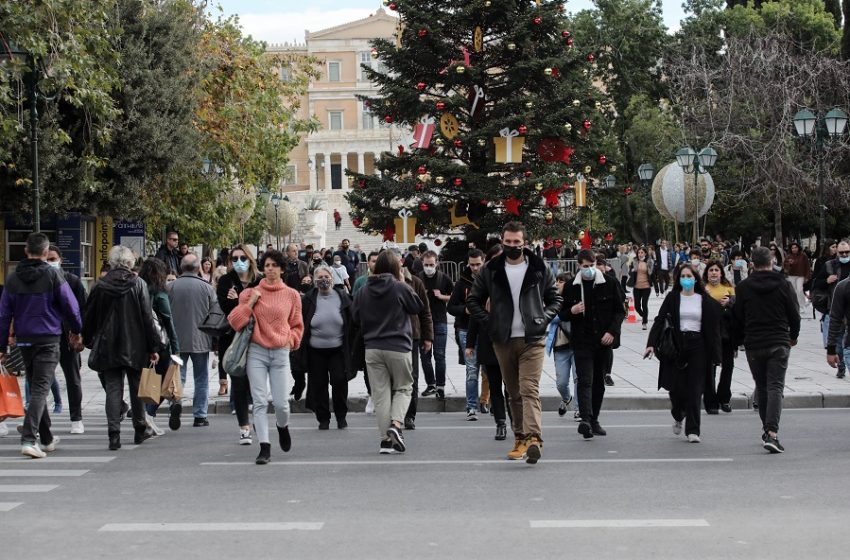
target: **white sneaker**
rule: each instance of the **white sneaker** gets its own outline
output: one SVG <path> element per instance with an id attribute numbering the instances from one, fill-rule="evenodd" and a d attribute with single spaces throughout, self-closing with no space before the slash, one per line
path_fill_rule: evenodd
<path id="1" fill-rule="evenodd" d="M 26 456 L 37 459 L 46 457 L 46 453 L 39 448 L 38 444 L 23 444 L 21 450 L 21 455 Z"/>
<path id="2" fill-rule="evenodd" d="M 240 432 L 239 445 L 252 445 L 252 439 L 250 429 L 241 429 Z"/>
<path id="3" fill-rule="evenodd" d="M 211 366 L 211 369 L 217 369 L 218 367 L 218 362 L 216 358 L 213 358 Z"/>
<path id="4" fill-rule="evenodd" d="M 672 428 L 673 430 L 674 435 L 680 435 L 682 431 L 683 423 L 682 421 L 674 421 Z"/>
<path id="5" fill-rule="evenodd" d="M 145 413 L 145 422 L 155 436 L 162 436 L 165 432 L 160 428 L 159 428 L 155 422 L 155 419 L 146 412 Z"/>
<path id="6" fill-rule="evenodd" d="M 700 443 L 701 441 L 700 436 L 696 434 L 689 434 L 687 438 L 689 443 Z"/>
<path id="7" fill-rule="evenodd" d="M 370 396 L 366 404 L 365 409 L 365 414 L 368 415 L 374 415 L 375 413 L 375 407 L 374 402 L 371 396 Z"/>
<path id="8" fill-rule="evenodd" d="M 2 437 L 8 435 L 9 431 L 8 426 L 7 426 L 5 421 L 0 421 L 0 437 Z"/>
<path id="9" fill-rule="evenodd" d="M 45 452 L 52 452 L 56 450 L 57 446 L 60 441 L 60 439 L 58 436 L 54 436 L 53 439 L 50 444 L 46 445 L 43 445 L 41 449 Z"/>
<path id="10" fill-rule="evenodd" d="M 85 432 L 84 426 L 82 421 L 72 421 L 71 423 L 70 434 L 84 434 Z"/>

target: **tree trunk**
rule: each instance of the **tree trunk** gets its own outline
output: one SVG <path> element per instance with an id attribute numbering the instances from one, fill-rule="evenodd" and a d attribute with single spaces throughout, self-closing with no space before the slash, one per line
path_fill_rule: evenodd
<path id="1" fill-rule="evenodd" d="M 779 188 L 777 189 L 774 202 L 774 231 L 775 241 L 778 246 L 784 247 L 783 231 L 782 224 L 782 208 Z"/>
<path id="2" fill-rule="evenodd" d="M 632 207 L 630 203 L 630 197 L 626 196 L 624 199 L 624 214 L 628 223 L 627 232 L 631 240 L 636 240 L 643 239 L 643 235 L 639 231 L 634 215 Z"/>

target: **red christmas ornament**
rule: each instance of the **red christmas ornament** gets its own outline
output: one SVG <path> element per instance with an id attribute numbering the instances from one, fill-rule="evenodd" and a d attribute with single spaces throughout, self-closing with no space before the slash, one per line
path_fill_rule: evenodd
<path id="1" fill-rule="evenodd" d="M 462 179 L 460 178 L 455 178 L 453 182 L 456 187 L 460 187 L 462 184 Z"/>
<path id="2" fill-rule="evenodd" d="M 462 140 L 460 139 L 455 139 L 453 143 L 456 148 L 461 148 L 463 144 Z"/>
<path id="3" fill-rule="evenodd" d="M 532 172 L 531 170 L 527 170 L 524 172 L 524 176 L 527 178 L 532 176 Z"/>
<path id="4" fill-rule="evenodd" d="M 390 10 L 395 11 L 397 10 L 398 6 L 395 2 L 393 2 L 389 4 L 388 7 Z"/>
<path id="5" fill-rule="evenodd" d="M 571 36 L 571 32 L 567 30 L 563 30 L 562 33 L 562 37 L 565 38 L 565 39 L 570 37 Z"/>
<path id="6" fill-rule="evenodd" d="M 583 122 L 583 126 L 585 130 L 590 130 L 592 124 L 590 120 L 585 119 Z"/>
<path id="7" fill-rule="evenodd" d="M 536 25 L 540 25 L 542 22 L 542 18 L 539 16 L 538 16 L 533 19 L 533 23 Z"/>
<path id="8" fill-rule="evenodd" d="M 418 167 L 418 175 L 422 175 L 426 174 L 427 170 L 425 166 L 423 165 Z"/>
<path id="9" fill-rule="evenodd" d="M 550 189 L 543 192 L 542 195 L 545 199 L 545 206 L 552 208 L 557 208 L 559 205 L 559 196 L 564 189 L 562 188 L 557 188 L 553 189 Z"/>
<path id="10" fill-rule="evenodd" d="M 599 164 L 602 165 L 606 165 L 607 161 L 607 157 L 604 155 L 600 155 L 598 159 Z"/>
<path id="11" fill-rule="evenodd" d="M 352 224 L 356 227 L 360 227 L 362 221 L 356 218 L 352 220 Z"/>
<path id="12" fill-rule="evenodd" d="M 518 216 L 520 215 L 520 211 L 521 201 L 512 196 L 504 201 L 504 206 L 506 211 L 511 214 Z"/>
<path id="13" fill-rule="evenodd" d="M 426 88 L 426 84 L 423 82 L 419 82 L 416 87 L 420 91 L 424 90 Z"/>
<path id="14" fill-rule="evenodd" d="M 437 102 L 436 105 L 437 110 L 441 111 L 445 109 L 445 103 L 441 101 L 439 102 Z"/>
<path id="15" fill-rule="evenodd" d="M 419 204 L 419 209 L 423 212 L 427 212 L 429 209 L 430 208 L 428 204 L 424 202 L 423 202 Z"/>
<path id="16" fill-rule="evenodd" d="M 424 38 L 428 33 L 428 31 L 427 30 L 423 28 L 418 30 L 418 35 L 420 38 Z"/>
<path id="17" fill-rule="evenodd" d="M 591 53 L 587 55 L 587 61 L 591 63 L 593 63 L 595 59 L 594 55 Z"/>
<path id="18" fill-rule="evenodd" d="M 424 188 L 422 183 L 416 183 L 415 188 L 416 191 L 422 191 L 423 189 Z"/>
<path id="19" fill-rule="evenodd" d="M 394 239 L 395 235 L 395 231 L 394 226 L 390 225 L 389 225 L 384 229 L 383 234 L 383 241 L 391 241 Z"/>
<path id="20" fill-rule="evenodd" d="M 528 131 L 527 127 L 525 125 L 521 125 L 518 127 L 518 131 L 520 135 L 526 135 Z"/>
<path id="21" fill-rule="evenodd" d="M 393 122 L 393 118 L 391 115 L 387 115 L 384 117 L 384 121 L 389 124 Z"/>
<path id="22" fill-rule="evenodd" d="M 607 241 L 611 241 L 613 240 L 613 236 L 612 232 L 608 232 L 607 234 L 606 232 L 605 239 Z"/>
<path id="23" fill-rule="evenodd" d="M 434 243 L 434 245 L 438 247 L 442 245 L 442 240 L 438 238 L 439 239 L 435 239 L 433 243 Z"/>
<path id="24" fill-rule="evenodd" d="M 562 240 L 560 239 L 556 239 L 554 242 L 554 246 L 557 248 L 561 248 L 563 244 Z"/>
<path id="25" fill-rule="evenodd" d="M 567 39 L 566 43 L 568 47 L 572 47 L 574 44 L 574 42 L 572 38 L 568 38 L 570 39 Z"/>
<path id="26" fill-rule="evenodd" d="M 632 188 L 628 186 L 624 188 L 624 192 L 626 196 L 628 196 L 632 194 L 633 192 Z"/>
<path id="27" fill-rule="evenodd" d="M 360 179 L 358 182 L 358 186 L 363 189 L 366 185 L 366 183 L 365 179 Z"/>
<path id="28" fill-rule="evenodd" d="M 560 76 L 560 72 L 558 68 L 552 68 L 552 77 L 557 78 L 561 77 Z"/>

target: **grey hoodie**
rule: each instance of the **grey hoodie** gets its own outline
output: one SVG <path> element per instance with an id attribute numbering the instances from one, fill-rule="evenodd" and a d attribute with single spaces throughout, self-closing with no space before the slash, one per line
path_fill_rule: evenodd
<path id="1" fill-rule="evenodd" d="M 355 324 L 360 328 L 364 341 L 365 350 L 376 349 L 410 353 L 412 349 L 412 333 L 409 315 L 418 315 L 424 304 L 408 285 L 387 274 L 371 275 L 364 286 L 358 290 L 353 302 L 352 313 Z"/>

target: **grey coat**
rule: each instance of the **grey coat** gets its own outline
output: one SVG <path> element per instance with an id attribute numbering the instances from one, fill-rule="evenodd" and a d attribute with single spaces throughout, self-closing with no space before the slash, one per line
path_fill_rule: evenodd
<path id="1" fill-rule="evenodd" d="M 169 295 L 174 325 L 176 331 L 181 353 L 197 353 L 210 352 L 212 348 L 212 337 L 199 330 L 198 327 L 208 316 L 211 306 L 217 301 L 215 293 L 211 285 L 193 273 L 183 273 L 170 286 Z"/>

